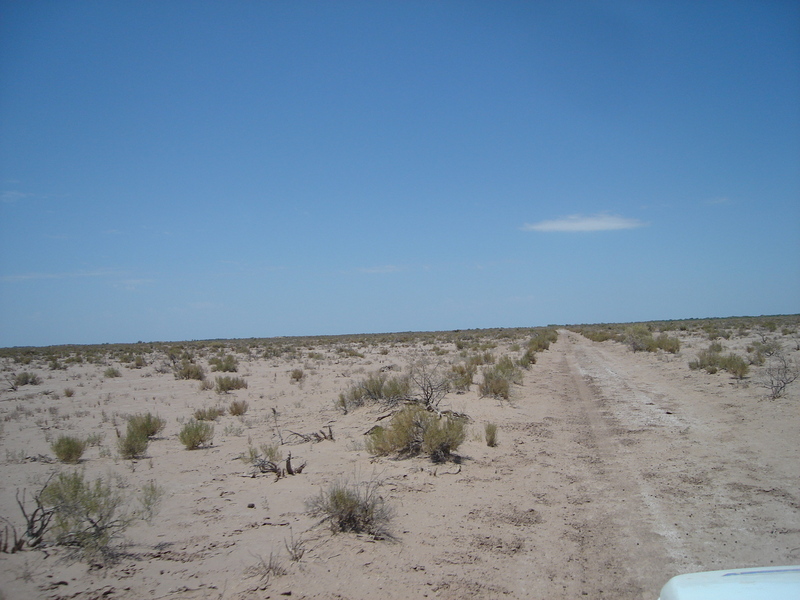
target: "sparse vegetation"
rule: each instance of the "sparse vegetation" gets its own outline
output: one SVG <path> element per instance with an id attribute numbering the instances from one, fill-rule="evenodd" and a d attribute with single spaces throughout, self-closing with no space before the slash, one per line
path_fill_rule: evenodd
<path id="1" fill-rule="evenodd" d="M 117 368 L 113 367 L 109 367 L 105 369 L 104 373 L 104 377 L 109 378 L 114 378 L 121 377 L 121 373 Z"/>
<path id="2" fill-rule="evenodd" d="M 305 372 L 301 368 L 296 368 L 291 371 L 290 376 L 291 381 L 298 383 L 303 380 L 305 376 Z"/>
<path id="3" fill-rule="evenodd" d="M 769 398 L 774 400 L 783 396 L 787 387 L 800 377 L 800 368 L 795 361 L 789 358 L 782 352 L 779 352 L 770 359 L 770 363 L 765 370 L 764 376 L 759 385 L 769 390 Z"/>

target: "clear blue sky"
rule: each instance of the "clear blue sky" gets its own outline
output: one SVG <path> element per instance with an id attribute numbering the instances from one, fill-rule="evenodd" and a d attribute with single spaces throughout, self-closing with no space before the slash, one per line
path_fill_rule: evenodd
<path id="1" fill-rule="evenodd" d="M 800 3 L 791 1 L 538 2 L 402 1 L 359 2 L 1 1 L 0 6 L 0 346 L 171 340 L 479 328 L 800 312 Z"/>

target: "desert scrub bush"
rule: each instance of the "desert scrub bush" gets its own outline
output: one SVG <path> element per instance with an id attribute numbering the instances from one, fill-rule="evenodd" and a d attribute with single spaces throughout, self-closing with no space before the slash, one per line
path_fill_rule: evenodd
<path id="1" fill-rule="evenodd" d="M 149 443 L 149 438 L 144 431 L 130 421 L 129 420 L 125 435 L 118 438 L 118 450 L 122 458 L 127 459 L 137 459 L 142 457 L 146 453 Z"/>
<path id="2" fill-rule="evenodd" d="M 492 423 L 486 423 L 484 430 L 485 435 L 485 439 L 487 446 L 492 447 L 496 447 L 498 443 L 497 433 L 498 429 L 496 424 Z"/>
<path id="3" fill-rule="evenodd" d="M 440 363 L 433 363 L 423 359 L 414 362 L 410 365 L 408 376 L 414 391 L 414 399 L 429 409 L 436 409 L 441 401 L 450 389 L 450 375 L 445 371 Z"/>
<path id="4" fill-rule="evenodd" d="M 322 518 L 322 522 L 328 522 L 334 532 L 368 533 L 376 537 L 391 537 L 387 529 L 392 517 L 392 512 L 379 492 L 380 482 L 373 481 L 357 484 L 351 484 L 345 481 L 338 481 L 315 497 L 307 501 L 307 510 L 313 516 Z"/>
<path id="5" fill-rule="evenodd" d="M 57 458 L 60 462 L 73 464 L 78 463 L 84 452 L 86 447 L 86 441 L 72 436 L 62 435 L 56 441 L 52 443 L 51 448 Z"/>
<path id="6" fill-rule="evenodd" d="M 63 389 L 64 396 L 68 398 L 70 398 L 74 396 L 75 392 L 76 391 L 72 388 L 67 388 Z"/>
<path id="7" fill-rule="evenodd" d="M 197 409 L 194 413 L 194 419 L 198 421 L 216 421 L 219 417 L 225 415 L 226 409 L 222 407 L 203 407 L 205 408 Z"/>
<path id="8" fill-rule="evenodd" d="M 655 344 L 657 348 L 669 353 L 677 354 L 680 349 L 680 340 L 676 337 L 669 337 L 666 333 L 662 333 L 655 338 Z"/>
<path id="9" fill-rule="evenodd" d="M 247 382 L 243 377 L 224 376 L 216 377 L 216 382 L 215 389 L 217 393 L 227 393 L 233 390 L 242 389 L 246 389 L 248 386 Z"/>
<path id="10" fill-rule="evenodd" d="M 451 370 L 450 379 L 452 387 L 457 393 L 464 393 L 468 391 L 473 383 L 477 367 L 473 364 L 469 363 L 452 365 Z"/>
<path id="11" fill-rule="evenodd" d="M 129 431 L 134 431 L 148 438 L 154 437 L 164 429 L 166 425 L 166 420 L 157 415 L 154 415 L 149 412 L 145 414 L 139 414 L 130 416 L 128 420 L 128 427 Z"/>
<path id="12" fill-rule="evenodd" d="M 187 450 L 193 450 L 210 444 L 214 436 L 214 427 L 205 421 L 198 421 L 193 419 L 185 424 L 179 434 L 179 440 L 184 445 Z"/>
<path id="13" fill-rule="evenodd" d="M 713 343 L 708 349 L 699 351 L 696 359 L 689 362 L 690 369 L 695 370 L 701 369 L 706 370 L 709 374 L 714 374 L 720 370 L 726 370 L 739 380 L 743 378 L 749 373 L 749 365 L 745 359 L 733 353 L 728 353 L 726 356 L 721 353 L 722 348 L 721 344 Z"/>
<path id="14" fill-rule="evenodd" d="M 394 453 L 406 457 L 414 456 L 423 453 L 429 455 L 434 462 L 442 462 L 448 459 L 464 440 L 466 435 L 466 419 L 453 415 L 440 415 L 427 409 L 420 405 L 408 405 L 396 413 L 386 427 L 375 427 L 369 434 L 365 443 L 365 449 L 371 454 L 379 456 Z"/>
<path id="15" fill-rule="evenodd" d="M 22 372 L 12 376 L 10 379 L 12 389 L 16 389 L 18 387 L 26 385 L 39 385 L 42 381 L 40 376 L 36 374 L 28 372 Z"/>
<path id="16" fill-rule="evenodd" d="M 227 354 L 220 357 L 214 357 L 208 360 L 212 371 L 229 372 L 238 372 L 238 361 L 233 355 Z"/>
<path id="17" fill-rule="evenodd" d="M 53 516 L 52 529 L 57 544 L 75 547 L 85 558 L 93 557 L 107 552 L 112 541 L 123 534 L 130 525 L 141 516 L 127 511 L 119 483 L 109 479 L 99 478 L 93 481 L 87 481 L 81 471 L 70 473 L 61 473 L 47 484 L 41 494 L 41 500 L 44 506 L 51 507 Z"/>
<path id="18" fill-rule="evenodd" d="M 368 402 L 382 402 L 390 405 L 394 405 L 410 397 L 410 382 L 408 376 L 396 376 L 390 377 L 381 372 L 370 373 L 366 378 L 357 382 L 345 391 L 339 394 L 337 405 L 346 413 L 350 410 L 362 406 Z"/>
<path id="19" fill-rule="evenodd" d="M 624 342 L 633 352 L 644 351 L 655 351 L 657 347 L 656 342 L 651 332 L 646 325 L 640 324 L 635 324 L 625 329 L 624 336 Z"/>
<path id="20" fill-rule="evenodd" d="M 249 406 L 246 400 L 233 400 L 229 406 L 228 411 L 232 416 L 240 416 L 244 415 L 247 411 Z"/>
<path id="21" fill-rule="evenodd" d="M 104 377 L 108 378 L 112 378 L 121 377 L 121 373 L 117 368 L 113 367 L 109 367 L 105 369 L 104 373 Z"/>
<path id="22" fill-rule="evenodd" d="M 498 360 L 496 364 L 483 370 L 483 379 L 479 387 L 479 392 L 482 397 L 493 397 L 507 399 L 510 397 L 510 387 L 512 383 L 519 385 L 523 383 L 522 372 L 519 368 L 509 356 L 505 355 Z"/>
<path id="23" fill-rule="evenodd" d="M 205 377 L 205 373 L 202 367 L 192 362 L 187 359 L 183 359 L 180 365 L 174 368 L 174 374 L 176 379 L 183 380 L 197 380 L 202 381 Z"/>
<path id="24" fill-rule="evenodd" d="M 291 381 L 299 383 L 304 379 L 305 374 L 303 370 L 304 369 L 296 368 L 291 371 L 290 376 Z"/>
<path id="25" fill-rule="evenodd" d="M 794 360 L 788 358 L 782 351 L 772 357 L 758 385 L 769 389 L 769 398 L 774 400 L 783 396 L 787 387 L 800 377 L 800 368 Z"/>

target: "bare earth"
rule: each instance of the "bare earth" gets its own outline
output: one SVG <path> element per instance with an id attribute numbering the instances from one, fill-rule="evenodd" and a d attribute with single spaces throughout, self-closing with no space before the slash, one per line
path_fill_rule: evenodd
<path id="1" fill-rule="evenodd" d="M 346 357 L 325 346 L 314 347 L 316 358 L 270 359 L 237 355 L 249 388 L 221 396 L 149 366 L 137 370 L 118 365 L 122 378 L 103 378 L 104 365 L 84 364 L 50 372 L 43 363 L 25 368 L 42 375 L 43 384 L 0 393 L 2 479 L 0 483 L 0 514 L 22 525 L 14 494 L 21 489 L 35 490 L 53 470 L 76 468 L 40 460 L 53 455 L 48 442 L 63 433 L 105 435 L 101 446 L 88 448 L 81 466 L 91 478 L 118 473 L 132 492 L 153 479 L 167 491 L 160 513 L 151 524 L 139 523 L 129 529 L 115 561 L 91 563 L 70 561 L 61 547 L 0 555 L 0 589 L 5 599 L 281 598 L 354 599 L 381 598 L 564 598 L 654 599 L 669 577 L 687 571 L 800 563 L 800 383 L 779 400 L 765 400 L 757 366 L 742 383 L 723 372 L 713 375 L 688 369 L 687 362 L 709 342 L 698 334 L 683 334 L 680 354 L 632 352 L 620 343 L 592 341 L 562 329 L 557 342 L 540 355 L 508 402 L 479 397 L 475 384 L 467 394 L 449 393 L 441 405 L 471 416 L 470 434 L 458 451 L 462 463 L 434 464 L 424 457 L 402 460 L 372 457 L 363 450 L 364 435 L 386 411 L 374 405 L 344 414 L 334 406 L 338 394 L 367 373 L 392 365 L 402 368 L 421 353 L 434 357 L 428 344 L 366 344 L 357 348 L 365 357 Z M 306 513 L 305 501 L 343 477 L 352 481 L 381 480 L 383 497 L 394 508 L 393 540 L 333 532 Z M 228 403 L 234 398 L 247 399 L 250 409 L 244 417 L 221 416 L 212 448 L 187 452 L 176 438 L 182 424 L 198 408 Z M 162 437 L 150 443 L 147 459 L 131 462 L 117 457 L 115 427 L 124 431 L 124 415 L 152 411 L 168 422 Z M 271 409 L 277 409 L 283 453 L 308 464 L 302 474 L 276 480 L 272 475 L 251 476 L 252 468 L 236 458 L 249 446 L 280 441 Z M 304 442 L 290 432 L 309 434 L 331 425 L 335 441 Z M 498 423 L 500 446 L 490 449 L 482 439 L 484 423 Z M 293 538 L 306 550 L 299 562 L 290 561 L 285 545 Z M 287 572 L 281 576 L 263 570 L 271 555 Z M 445 362 L 458 359 L 454 345 L 442 343 Z M 742 354 L 747 340 L 733 338 L 724 345 Z M 306 378 L 293 384 L 289 372 L 303 367 Z M 499 340 L 494 355 L 506 353 L 512 340 Z M 793 339 L 785 347 L 797 358 Z"/>

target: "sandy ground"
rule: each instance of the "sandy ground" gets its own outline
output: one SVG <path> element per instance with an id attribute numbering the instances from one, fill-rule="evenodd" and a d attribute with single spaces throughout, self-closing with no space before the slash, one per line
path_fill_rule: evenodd
<path id="1" fill-rule="evenodd" d="M 153 355 L 142 370 L 116 364 L 122 377 L 104 378 L 105 365 L 83 364 L 53 371 L 36 361 L 23 369 L 41 374 L 43 383 L 0 394 L 2 480 L 0 484 L 0 514 L 22 525 L 14 494 L 37 489 L 53 470 L 74 468 L 45 460 L 53 455 L 49 441 L 62 434 L 102 434 L 102 444 L 88 449 L 79 468 L 90 478 L 116 473 L 129 496 L 153 480 L 167 492 L 152 524 L 140 522 L 129 529 L 114 561 L 75 562 L 59 547 L 0 555 L 0 590 L 4 599 L 280 598 L 351 599 L 382 598 L 565 598 L 654 599 L 669 577 L 687 571 L 800 563 L 800 382 L 783 398 L 768 401 L 758 383 L 763 367 L 753 367 L 745 381 L 688 369 L 688 361 L 710 342 L 697 331 L 683 332 L 680 354 L 633 352 L 618 342 L 595 342 L 563 329 L 558 341 L 538 357 L 508 401 L 480 398 L 475 385 L 465 394 L 449 393 L 441 405 L 471 416 L 468 439 L 459 449 L 460 463 L 435 464 L 423 457 L 401 460 L 371 457 L 364 449 L 364 435 L 386 411 L 377 405 L 343 413 L 334 406 L 339 393 L 378 368 L 403 369 L 419 355 L 453 363 L 461 358 L 453 343 L 372 338 L 349 346 L 364 355 L 347 357 L 333 345 L 305 344 L 294 358 L 236 354 L 249 388 L 221 396 L 156 370 L 163 360 Z M 395 539 L 337 533 L 307 514 L 306 501 L 338 479 L 381 482 L 381 493 L 394 512 L 390 528 Z M 187 452 L 176 436 L 196 408 L 228 404 L 235 398 L 248 400 L 249 410 L 243 417 L 222 416 L 217 422 L 213 447 Z M 116 453 L 116 429 L 124 430 L 126 415 L 150 411 L 165 418 L 168 426 L 140 461 L 121 460 Z M 252 475 L 252 469 L 237 457 L 252 444 L 276 443 L 283 437 L 282 452 L 307 465 L 302 474 L 276 480 L 272 475 Z M 498 424 L 500 445 L 490 449 L 482 439 L 486 422 Z M 308 434 L 330 426 L 335 440 L 305 441 L 290 432 Z M 755 333 L 722 342 L 742 355 Z M 499 338 L 492 353 L 518 355 L 508 348 L 517 340 Z M 305 551 L 300 561 L 290 560 L 286 547 L 292 540 Z M 776 335 L 797 360 L 796 337 Z M 297 367 L 305 372 L 298 384 L 289 375 Z M 266 572 L 270 559 L 286 573 Z M 23 368 L 7 361 L 6 372 Z"/>

